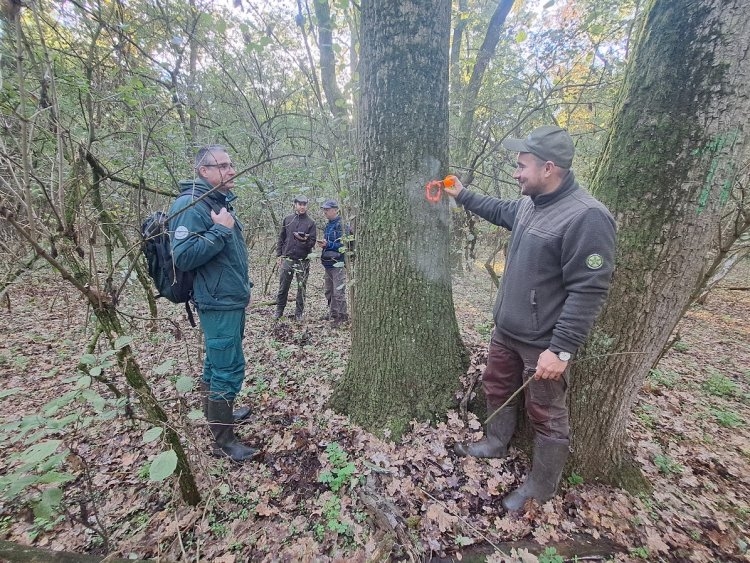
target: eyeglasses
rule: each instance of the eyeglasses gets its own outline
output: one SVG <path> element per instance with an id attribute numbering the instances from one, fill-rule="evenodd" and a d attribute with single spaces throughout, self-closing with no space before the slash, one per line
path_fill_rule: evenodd
<path id="1" fill-rule="evenodd" d="M 200 166 L 211 167 L 216 167 L 223 171 L 226 171 L 230 169 L 230 168 L 234 169 L 234 165 L 230 162 L 231 163 L 210 164 L 203 164 Z"/>

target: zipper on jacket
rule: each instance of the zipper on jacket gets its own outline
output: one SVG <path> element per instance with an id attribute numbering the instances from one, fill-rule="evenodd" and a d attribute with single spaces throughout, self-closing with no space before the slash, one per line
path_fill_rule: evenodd
<path id="1" fill-rule="evenodd" d="M 532 289 L 530 292 L 530 299 L 532 323 L 532 328 L 535 332 L 539 330 L 538 313 L 538 306 L 536 296 L 536 290 Z"/>

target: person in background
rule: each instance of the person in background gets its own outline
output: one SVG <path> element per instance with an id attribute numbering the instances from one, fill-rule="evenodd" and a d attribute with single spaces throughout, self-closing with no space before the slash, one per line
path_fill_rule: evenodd
<path id="1" fill-rule="evenodd" d="M 245 309 L 250 301 L 251 283 L 248 272 L 248 257 L 242 226 L 235 214 L 232 204 L 236 197 L 232 190 L 236 173 L 232 161 L 224 148 L 216 144 L 199 149 L 195 159 L 196 178 L 180 182 L 180 194 L 170 210 L 170 226 L 174 227 L 172 238 L 172 250 L 175 267 L 185 271 L 194 270 L 193 296 L 205 339 L 205 355 L 201 389 L 204 395 L 204 410 L 214 442 L 213 454 L 217 456 L 225 455 L 237 462 L 252 459 L 259 451 L 238 441 L 233 430 L 236 419 L 249 416 L 249 409 L 233 413 L 234 403 L 243 383 L 245 372 L 245 359 L 242 345 L 245 323 Z M 196 198 L 206 198 L 210 205 L 196 204 Z"/>
<path id="2" fill-rule="evenodd" d="M 344 229 L 339 212 L 339 207 L 336 200 L 328 199 L 320 206 L 327 220 L 324 232 L 324 238 L 318 241 L 318 245 L 322 249 L 321 260 L 325 272 L 324 277 L 324 290 L 329 310 L 324 319 L 332 321 L 332 326 L 337 327 L 348 321 L 346 297 L 346 286 L 345 259 L 341 249 L 347 245 L 344 239 Z"/>
<path id="3" fill-rule="evenodd" d="M 292 281 L 296 277 L 297 286 L 295 316 L 295 320 L 301 320 L 303 315 L 306 296 L 306 289 L 310 263 L 308 257 L 315 245 L 317 232 L 315 221 L 307 214 L 308 204 L 308 198 L 303 195 L 297 195 L 294 199 L 294 212 L 283 219 L 277 243 L 277 254 L 280 277 L 276 308 L 274 318 L 279 320 L 283 315 Z"/>
<path id="4" fill-rule="evenodd" d="M 554 496 L 569 454 L 570 429 L 567 402 L 569 363 L 586 339 L 606 298 L 614 266 L 615 248 L 615 222 L 608 209 L 579 186 L 571 169 L 574 153 L 573 141 L 567 131 L 555 126 L 541 126 L 524 139 L 506 139 L 502 146 L 518 153 L 514 178 L 520 185 L 522 197 L 516 200 L 503 200 L 470 192 L 458 182 L 444 191 L 467 209 L 483 218 L 512 231 L 502 282 L 493 312 L 495 326 L 491 339 L 483 382 L 489 416 L 508 400 L 529 378 L 533 378 L 525 390 L 525 409 L 535 432 L 532 468 L 523 485 L 501 500 L 508 512 L 520 511 L 529 498 L 543 503 Z M 492 416 L 486 426 L 484 439 L 471 444 L 455 444 L 456 455 L 490 458 L 503 458 L 516 426 L 517 406 L 514 401 Z"/>

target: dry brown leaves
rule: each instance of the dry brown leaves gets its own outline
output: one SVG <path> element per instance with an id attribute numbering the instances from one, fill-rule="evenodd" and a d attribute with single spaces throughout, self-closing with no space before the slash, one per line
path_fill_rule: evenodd
<path id="1" fill-rule="evenodd" d="M 348 332 L 316 320 L 271 322 L 272 307 L 251 308 L 248 320 L 246 346 L 249 368 L 242 399 L 254 409 L 252 419 L 238 430 L 240 437 L 263 450 L 258 461 L 241 465 L 210 458 L 203 419 L 187 420 L 184 415 L 199 407 L 197 392 L 178 395 L 169 376 L 148 375 L 152 386 L 185 439 L 205 503 L 194 508 L 183 505 L 173 480 L 152 484 L 144 477 L 144 465 L 162 449 L 159 441 L 143 445 L 142 434 L 148 427 L 140 420 L 123 417 L 59 435 L 71 452 L 64 465 L 80 477 L 66 487 L 63 519 L 46 525 L 37 521 L 22 501 L 0 503 L 1 532 L 6 539 L 63 550 L 195 561 L 318 561 L 415 560 L 495 552 L 487 561 L 534 561 L 544 546 L 554 546 L 558 553 L 585 555 L 583 539 L 618 560 L 747 560 L 750 477 L 748 434 L 750 383 L 750 295 L 719 289 L 705 306 L 691 310 L 680 325 L 684 351 L 671 350 L 642 392 L 629 429 L 633 453 L 654 486 L 653 494 L 634 497 L 623 491 L 594 484 L 565 485 L 556 498 L 542 506 L 534 505 L 521 517 L 510 517 L 501 509 L 501 497 L 520 483 L 529 461 L 514 449 L 506 460 L 458 459 L 450 450 L 455 441 L 478 437 L 482 424 L 469 412 L 467 428 L 456 410 L 435 425 L 414 422 L 400 445 L 380 440 L 325 407 L 334 381 L 343 372 L 349 343 Z M 20 387 L 28 391 L 2 400 L 4 423 L 32 414 L 67 388 L 61 381 L 72 374 L 90 333 L 86 307 L 64 284 L 46 281 L 13 289 L 11 311 L 3 310 L 0 373 L 5 389 Z M 482 276 L 466 276 L 455 292 L 459 322 L 474 359 L 463 384 L 484 368 L 492 289 Z M 168 335 L 166 322 L 152 335 L 139 323 L 134 328 L 142 367 L 152 368 L 171 358 L 176 362 L 171 374 L 198 375 L 201 364 L 199 334 L 186 328 L 178 342 Z M 324 450 L 333 441 L 340 445 L 356 468 L 355 479 L 336 493 L 319 480 L 321 472 L 334 469 Z M 323 314 L 319 272 L 313 269 L 308 319 Z M 114 369 L 107 374 L 122 389 L 126 388 Z M 162 306 L 162 313 L 178 314 L 178 307 Z M 26 447 L 20 442 L 8 446 L 8 451 Z M 0 459 L 0 472 L 11 469 Z M 737 426 L 721 425 L 739 419 Z"/>

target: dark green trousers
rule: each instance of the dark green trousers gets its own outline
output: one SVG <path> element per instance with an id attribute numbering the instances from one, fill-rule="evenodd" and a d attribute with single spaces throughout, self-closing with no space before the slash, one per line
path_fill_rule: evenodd
<path id="1" fill-rule="evenodd" d="M 245 373 L 245 361 L 242 345 L 245 322 L 245 309 L 219 310 L 198 311 L 205 342 L 205 351 L 203 381 L 207 384 L 210 391 L 209 399 L 213 401 L 224 400 L 233 402 L 241 388 Z"/>

